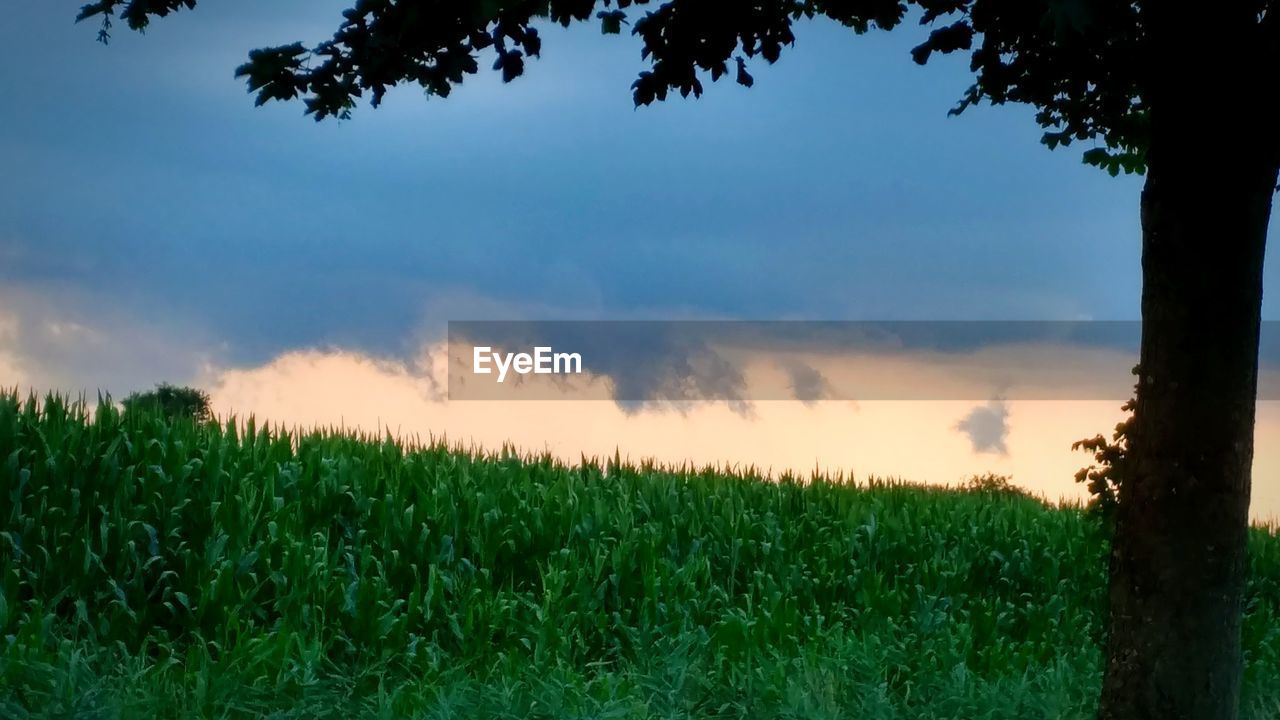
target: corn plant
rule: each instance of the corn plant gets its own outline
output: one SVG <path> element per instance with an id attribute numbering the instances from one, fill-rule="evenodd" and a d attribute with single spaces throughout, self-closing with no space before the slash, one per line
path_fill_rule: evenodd
<path id="1" fill-rule="evenodd" d="M 248 420 L 207 421 L 119 411 L 110 403 L 26 398 L 0 393 L 0 716 L 100 716 L 218 717 L 475 717 L 1088 717 L 1100 677 L 1107 542 L 1099 520 L 1074 507 L 1054 507 L 1024 495 L 941 490 L 885 480 L 782 476 L 584 458 L 577 466 L 507 448 L 494 452 L 323 429 L 300 431 Z M 1273 529 L 1256 528 L 1244 635 L 1247 661 L 1246 711 L 1261 717 L 1280 705 L 1280 542 Z"/>

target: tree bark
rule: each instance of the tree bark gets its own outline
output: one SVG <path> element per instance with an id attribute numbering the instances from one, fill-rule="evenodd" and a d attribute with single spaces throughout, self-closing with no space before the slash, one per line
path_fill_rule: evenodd
<path id="1" fill-rule="evenodd" d="M 1242 602 L 1248 560 L 1247 542 L 1265 240 L 1277 173 L 1274 153 L 1260 141 L 1262 109 L 1227 87 L 1209 97 L 1196 96 L 1178 67 L 1190 61 L 1161 53 L 1159 41 L 1152 47 L 1171 80 L 1153 91 L 1147 180 L 1142 195 L 1143 268 L 1142 341 L 1137 399 L 1110 560 L 1110 616 L 1106 669 L 1099 711 L 1100 720 L 1236 720 L 1242 664 L 1240 639 Z M 1206 34 L 1203 26 L 1167 40 L 1170 53 L 1181 52 L 1201 62 L 1227 46 L 1196 49 L 1176 41 Z M 1229 70 L 1243 76 L 1250 71 L 1238 66 Z M 1169 29 L 1153 23 L 1152 32 Z"/>

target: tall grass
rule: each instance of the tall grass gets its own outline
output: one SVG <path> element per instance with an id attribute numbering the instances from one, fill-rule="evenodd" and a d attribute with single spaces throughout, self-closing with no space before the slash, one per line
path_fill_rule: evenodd
<path id="1" fill-rule="evenodd" d="M 548 458 L 470 451 L 327 431 L 296 433 L 254 422 L 199 423 L 120 415 L 112 405 L 0 395 L 0 717 L 529 717 L 1082 718 L 1090 716 L 1100 676 L 1107 543 L 1096 523 L 1077 508 L 1051 508 L 1019 495 L 934 490 L 879 480 L 863 486 L 826 478 L 769 480 L 755 475 L 589 461 L 573 469 Z M 1245 632 L 1247 717 L 1274 717 L 1280 704 L 1280 541 L 1273 530 L 1255 529 Z"/>

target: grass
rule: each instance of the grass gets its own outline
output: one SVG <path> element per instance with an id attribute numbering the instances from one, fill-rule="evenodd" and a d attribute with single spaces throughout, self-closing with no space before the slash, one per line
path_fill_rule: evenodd
<path id="1" fill-rule="evenodd" d="M 956 718 L 1091 718 L 1100 681 L 1106 542 L 1098 523 L 1078 508 L 1054 508 L 1015 493 L 929 489 L 885 480 L 859 485 L 832 477 L 766 479 L 755 474 L 590 461 L 571 468 L 547 458 L 471 451 L 324 431 L 296 434 L 250 421 L 200 424 L 120 414 L 110 405 L 27 400 L 0 393 L 0 717 L 13 718 Z M 1244 717 L 1258 720 L 1280 714 L 1280 543 L 1274 529 L 1254 529 L 1245 639 L 1247 658 Z"/>

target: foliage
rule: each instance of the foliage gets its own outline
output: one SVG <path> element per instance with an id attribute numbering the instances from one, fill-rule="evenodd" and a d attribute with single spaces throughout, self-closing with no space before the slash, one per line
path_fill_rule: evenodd
<path id="1" fill-rule="evenodd" d="M 576 22 L 598 21 L 604 34 L 618 34 L 625 23 L 642 42 L 642 56 L 649 64 L 632 85 L 634 102 L 639 106 L 666 99 L 669 93 L 700 96 L 707 76 L 713 82 L 731 74 L 740 85 L 755 83 L 747 64 L 760 58 L 772 64 L 795 39 L 792 26 L 799 20 L 825 16 L 861 34 L 873 29 L 892 29 L 911 19 L 931 29 L 911 54 L 916 63 L 925 64 L 934 53 L 968 52 L 975 79 L 952 112 L 956 113 L 982 101 L 1026 103 L 1036 108 L 1044 143 L 1051 148 L 1079 141 L 1094 142 L 1083 159 L 1114 174 L 1144 170 L 1149 136 L 1148 74 L 1143 59 L 1147 40 L 1141 3 L 1088 0 L 910 0 L 759 0 L 749 3 L 707 3 L 694 0 L 669 0 L 639 15 L 648 0 L 525 0 L 499 3 L 477 0 L 428 3 L 359 0 L 348 10 L 332 39 L 310 46 L 300 42 L 254 50 L 237 72 L 257 96 L 257 103 L 302 98 L 308 115 L 348 118 L 358 99 L 367 95 L 376 107 L 390 87 L 403 83 L 417 84 L 430 95 L 445 96 L 481 67 L 477 53 L 492 52 L 494 69 L 508 82 L 524 73 L 526 57 L 539 57 L 543 42 L 536 25 L 545 20 L 567 27 Z M 197 0 L 96 0 L 83 6 L 78 19 L 103 18 L 102 41 L 109 39 L 110 21 L 118 13 L 135 31 L 147 27 L 152 17 L 195 7 Z M 1239 41 L 1265 46 L 1275 31 L 1269 17 Z M 1263 16 L 1268 0 L 1249 0 L 1255 19 Z"/>
<path id="2" fill-rule="evenodd" d="M 1085 484 L 1091 496 L 1090 507 L 1108 521 L 1112 520 L 1120 497 L 1119 490 L 1126 472 L 1126 462 L 1128 455 L 1128 437 L 1134 421 L 1132 414 L 1137 406 L 1136 397 L 1127 401 L 1120 408 L 1129 415 L 1116 426 L 1110 440 L 1099 434 L 1092 438 L 1083 439 L 1073 443 L 1072 449 L 1085 451 L 1093 454 L 1094 462 L 1077 472 L 1075 478 L 1076 482 Z M 1131 372 L 1135 375 L 1139 375 L 1139 367 L 1135 366 Z"/>
<path id="3" fill-rule="evenodd" d="M 168 418 L 186 417 L 201 422 L 207 422 L 213 418 L 210 398 L 207 393 L 196 388 L 175 386 L 167 383 L 160 383 L 153 390 L 133 393 L 123 400 L 126 413 L 158 413 Z"/>
<path id="4" fill-rule="evenodd" d="M 1083 439 L 1072 444 L 1072 449 L 1086 451 L 1093 455 L 1094 463 L 1076 472 L 1075 481 L 1086 484 L 1091 497 L 1091 507 L 1107 518 L 1111 518 L 1119 501 L 1119 489 L 1123 478 L 1127 453 L 1127 436 L 1133 421 L 1131 416 L 1116 425 L 1111 441 L 1100 434 L 1092 438 Z M 1131 399 L 1122 406 L 1123 411 L 1131 412 L 1136 404 Z"/>
<path id="5" fill-rule="evenodd" d="M 1094 520 L 1078 510 L 881 481 L 863 485 L 823 476 L 769 480 L 756 474 L 592 461 L 570 468 L 548 458 L 398 442 L 327 431 L 291 432 L 249 420 L 199 424 L 148 416 L 132 422 L 107 402 L 91 407 L 52 396 L 39 403 L 0 395 L 0 717 L 303 717 L 1082 718 L 1091 716 L 1103 660 L 1097 643 L 1105 618 L 1105 544 Z M 1244 635 L 1247 652 L 1246 717 L 1263 718 L 1280 700 L 1280 537 L 1255 528 Z"/>
<path id="6" fill-rule="evenodd" d="M 980 475 L 976 474 L 966 479 L 964 483 L 964 488 L 972 492 L 994 495 L 1012 496 L 1035 499 L 1030 493 L 1014 484 L 1011 476 L 988 472 Z"/>

